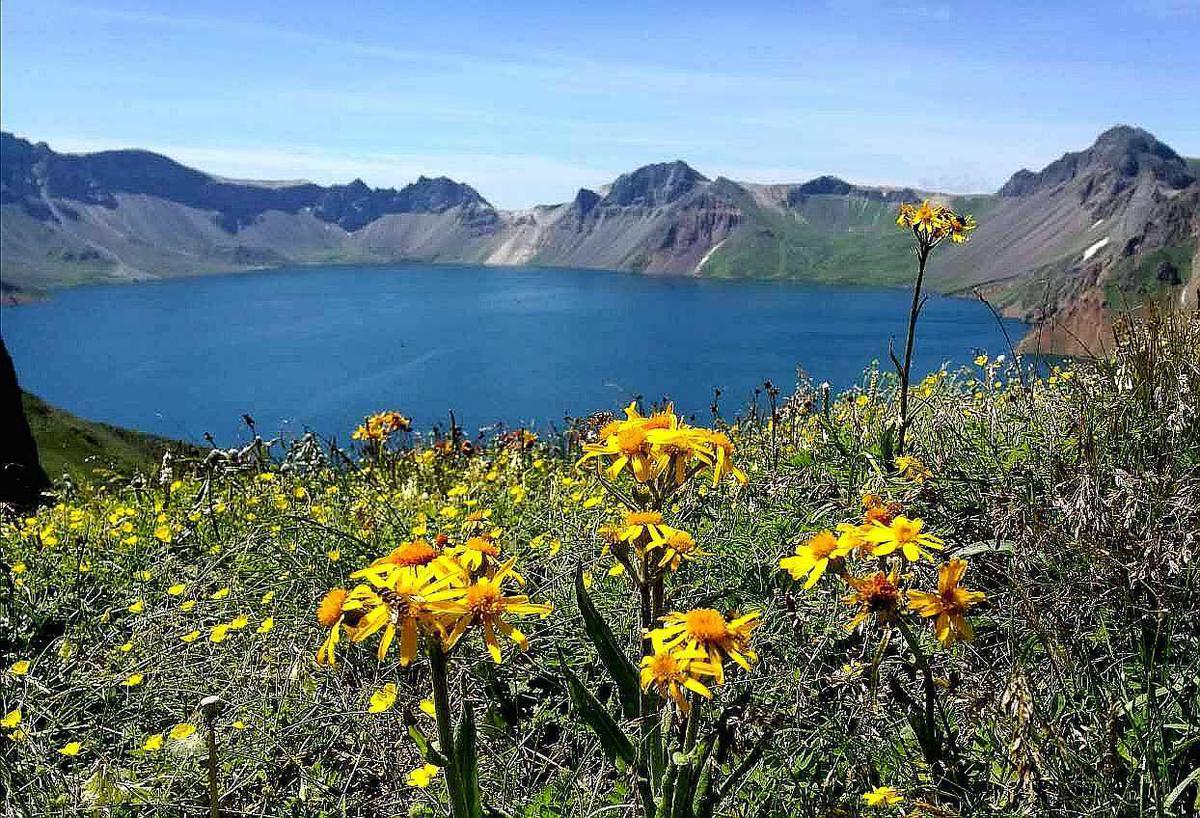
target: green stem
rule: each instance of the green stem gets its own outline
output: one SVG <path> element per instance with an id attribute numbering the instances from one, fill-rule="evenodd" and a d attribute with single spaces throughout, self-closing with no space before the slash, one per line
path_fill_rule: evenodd
<path id="1" fill-rule="evenodd" d="M 428 656 L 430 660 L 431 682 L 440 749 L 446 760 L 445 772 L 448 794 L 453 818 L 468 818 L 467 804 L 461 776 L 461 769 L 454 746 L 453 729 L 453 720 L 449 702 L 448 658 L 440 643 L 435 639 L 429 638 Z"/>
<path id="2" fill-rule="evenodd" d="M 927 261 L 930 249 L 922 240 L 918 252 L 919 268 L 915 283 L 907 330 L 905 351 L 900 374 L 900 413 L 896 452 L 898 456 L 905 452 L 905 442 L 909 418 L 908 407 L 910 374 L 915 337 L 916 326 L 921 306 L 920 300 Z"/>
<path id="3" fill-rule="evenodd" d="M 684 766 L 680 767 L 677 782 L 677 792 L 672 809 L 672 815 L 678 818 L 688 818 L 692 808 L 691 800 L 693 793 L 692 778 L 695 771 L 690 756 L 695 748 L 699 725 L 701 708 L 700 697 L 693 693 L 689 697 L 691 704 L 685 726 L 682 753 L 686 760 Z"/>

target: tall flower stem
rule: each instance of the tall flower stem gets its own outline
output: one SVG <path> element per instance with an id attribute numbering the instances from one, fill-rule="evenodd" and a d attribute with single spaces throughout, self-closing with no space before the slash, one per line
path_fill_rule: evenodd
<path id="1" fill-rule="evenodd" d="M 431 682 L 440 750 L 445 759 L 445 771 L 452 818 L 467 818 L 468 814 L 466 798 L 462 782 L 461 769 L 454 746 L 453 729 L 453 719 L 449 702 L 448 657 L 442 646 L 436 639 L 430 638 L 428 650 L 431 672 Z"/>
<path id="2" fill-rule="evenodd" d="M 928 258 L 932 246 L 922 239 L 918 233 L 919 246 L 917 253 L 919 266 L 914 288 L 908 323 L 904 355 L 900 368 L 900 414 L 897 435 L 896 454 L 903 454 L 905 450 L 906 435 L 909 424 L 909 385 L 917 322 L 923 304 L 921 299 L 924 277 Z"/>

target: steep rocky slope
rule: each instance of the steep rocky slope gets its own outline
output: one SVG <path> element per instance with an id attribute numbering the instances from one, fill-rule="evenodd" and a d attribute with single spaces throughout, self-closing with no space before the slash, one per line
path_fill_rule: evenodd
<path id="1" fill-rule="evenodd" d="M 828 175 L 800 184 L 758 185 L 708 178 L 681 161 L 649 165 L 623 175 L 599 191 L 581 189 L 570 202 L 500 212 L 471 187 L 446 178 L 422 178 L 401 189 L 373 189 L 360 180 L 342 186 L 222 180 L 143 150 L 67 155 L 7 134 L 0 135 L 0 248 L 2 259 L 0 296 L 9 299 L 63 284 L 187 275 L 297 263 L 408 260 L 612 268 L 650 273 L 784 278 L 901 285 L 912 277 L 906 236 L 892 224 L 897 203 L 931 195 L 977 215 L 982 223 L 970 244 L 939 255 L 930 273 L 931 286 L 949 292 L 983 291 L 1008 312 L 1039 327 L 1027 342 L 1073 353 L 1095 348 L 1103 342 L 1112 309 L 1149 298 L 1194 304 L 1200 192 L 1196 166 L 1144 131 L 1122 125 L 1104 132 L 1090 149 L 1065 155 L 1039 172 L 1020 170 L 995 195 L 949 196 L 913 190 L 858 186 Z"/>

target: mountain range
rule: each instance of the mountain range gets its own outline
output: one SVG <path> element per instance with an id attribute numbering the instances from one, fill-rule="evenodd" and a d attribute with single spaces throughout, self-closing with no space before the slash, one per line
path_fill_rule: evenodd
<path id="1" fill-rule="evenodd" d="M 471 186 L 443 177 L 422 177 L 399 190 L 372 188 L 359 179 L 345 185 L 228 180 L 187 167 L 161 155 L 135 149 L 68 155 L 4 132 L 0 134 L 0 295 L 11 302 L 74 283 L 132 280 L 246 270 L 296 263 L 415 261 L 606 268 L 656 274 L 770 278 L 902 286 L 912 278 L 911 239 L 893 225 L 898 203 L 929 197 L 974 214 L 981 223 L 969 243 L 936 253 L 929 275 L 930 287 L 953 295 L 980 292 L 1002 311 L 1032 324 L 1024 345 L 1066 353 L 1093 352 L 1105 343 L 1114 310 L 1149 299 L 1195 306 L 1200 282 L 1200 162 L 1185 159 L 1145 130 L 1119 125 L 1103 133 L 1088 149 L 1068 154 L 1039 171 L 1019 170 L 995 194 L 967 195 L 853 184 L 829 175 L 798 184 L 755 184 L 705 176 L 682 161 L 646 165 L 597 190 L 582 189 L 568 202 L 514 211 L 497 210 Z"/>

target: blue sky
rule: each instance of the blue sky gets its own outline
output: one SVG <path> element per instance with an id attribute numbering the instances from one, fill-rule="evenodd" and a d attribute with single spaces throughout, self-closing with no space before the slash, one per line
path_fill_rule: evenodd
<path id="1" fill-rule="evenodd" d="M 473 184 L 496 205 L 509 208 L 569 199 L 579 186 L 597 186 L 641 164 L 681 157 L 706 174 L 750 181 L 800 181 L 828 172 L 863 183 L 905 184 L 955 191 L 992 190 L 1020 166 L 1039 167 L 1068 150 L 1086 147 L 1103 128 L 1118 122 L 1143 125 L 1184 155 L 1200 154 L 1200 0 L 1129 0 L 1119 3 L 945 3 L 929 0 L 806 2 L 575 3 L 253 2 L 158 3 L 4 0 L 0 116 L 5 129 L 68 151 L 144 146 L 222 176 L 343 182 L 358 176 L 374 185 L 400 185 L 423 174 L 445 174 Z"/>

